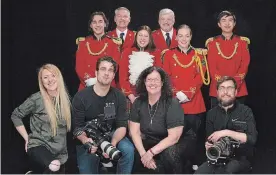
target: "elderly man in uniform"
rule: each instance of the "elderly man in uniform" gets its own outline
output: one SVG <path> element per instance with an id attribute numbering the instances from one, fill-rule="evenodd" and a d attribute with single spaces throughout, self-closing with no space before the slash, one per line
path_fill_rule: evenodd
<path id="1" fill-rule="evenodd" d="M 122 40 L 121 51 L 121 53 L 124 49 L 128 48 L 131 48 L 134 42 L 135 33 L 127 28 L 129 24 L 131 19 L 130 15 L 130 11 L 126 8 L 124 7 L 120 7 L 115 10 L 115 15 L 114 20 L 116 24 L 116 29 L 115 29 L 110 32 L 109 33 L 110 36 L 119 38 Z"/>
<path id="2" fill-rule="evenodd" d="M 176 31 L 173 26 L 174 26 L 175 21 L 175 17 L 174 12 L 170 9 L 167 8 L 160 10 L 159 15 L 159 20 L 158 20 L 160 27 L 161 28 L 153 32 L 152 37 L 153 35 L 154 42 L 157 48 L 158 49 L 159 49 L 162 51 L 166 49 L 177 47 L 176 35 Z"/>

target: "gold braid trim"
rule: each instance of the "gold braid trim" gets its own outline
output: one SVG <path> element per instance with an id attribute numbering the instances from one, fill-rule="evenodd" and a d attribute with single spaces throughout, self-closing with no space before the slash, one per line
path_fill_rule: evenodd
<path id="1" fill-rule="evenodd" d="M 95 56 L 99 55 L 103 52 L 105 52 L 103 51 L 107 48 L 108 44 L 109 43 L 105 43 L 105 44 L 102 50 L 98 52 L 94 53 L 91 51 L 89 44 L 89 42 L 86 43 L 86 44 L 89 54 Z"/>
<path id="2" fill-rule="evenodd" d="M 221 45 L 217 42 L 216 41 L 216 46 L 218 50 L 220 55 L 224 58 L 228 60 L 232 58 L 236 52 L 238 47 L 238 42 L 235 43 L 235 47 L 233 53 L 229 56 L 225 56 L 222 52 L 219 46 Z"/>
<path id="3" fill-rule="evenodd" d="M 186 65 L 185 65 L 179 62 L 181 61 L 178 60 L 178 56 L 177 58 L 176 54 L 175 54 L 172 56 L 177 63 L 177 64 L 183 68 L 187 68 L 191 66 L 195 60 L 196 58 L 196 56 L 193 56 L 191 62 Z"/>
<path id="4" fill-rule="evenodd" d="M 206 68 L 207 76 L 205 79 L 205 75 L 204 73 L 202 64 L 201 60 L 199 56 L 197 56 L 197 50 L 195 50 L 196 52 L 195 51 L 197 59 L 196 60 L 197 65 L 199 66 L 202 79 L 202 80 L 205 85 L 209 85 L 210 81 L 210 77 L 208 65 L 207 60 L 205 54 L 201 54 L 203 55 L 204 62 L 205 60 Z"/>
<path id="5" fill-rule="evenodd" d="M 219 75 L 215 74 L 215 77 L 216 81 L 220 81 L 218 80 L 222 77 Z"/>

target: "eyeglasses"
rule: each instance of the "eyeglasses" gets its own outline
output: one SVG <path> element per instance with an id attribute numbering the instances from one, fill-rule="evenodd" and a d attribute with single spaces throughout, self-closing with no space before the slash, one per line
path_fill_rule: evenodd
<path id="1" fill-rule="evenodd" d="M 162 81 L 159 79 L 146 79 L 146 83 L 160 83 Z"/>
<path id="2" fill-rule="evenodd" d="M 223 92 L 225 92 L 225 89 L 228 93 L 230 91 L 231 92 L 235 90 L 235 87 L 231 86 L 226 87 L 222 86 L 221 85 L 218 89 L 218 91 Z"/>

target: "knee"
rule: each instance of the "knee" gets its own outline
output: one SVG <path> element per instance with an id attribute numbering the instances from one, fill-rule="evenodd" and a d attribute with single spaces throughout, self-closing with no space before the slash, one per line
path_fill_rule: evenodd
<path id="1" fill-rule="evenodd" d="M 169 147 L 163 151 L 164 157 L 166 157 L 168 159 L 173 158 L 180 157 L 179 153 L 180 153 L 178 150 L 177 146 L 175 145 L 173 145 Z"/>
<path id="2" fill-rule="evenodd" d="M 124 155 L 134 155 L 134 147 L 132 143 L 128 140 L 123 140 L 118 144 L 118 148 L 122 153 Z"/>
<path id="3" fill-rule="evenodd" d="M 49 168 L 50 170 L 54 172 L 58 171 L 60 168 L 61 163 L 60 162 L 59 160 L 54 160 L 50 163 Z"/>

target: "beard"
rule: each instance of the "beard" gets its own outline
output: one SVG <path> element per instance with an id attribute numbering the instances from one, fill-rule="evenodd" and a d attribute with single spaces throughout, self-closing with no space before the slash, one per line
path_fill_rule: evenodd
<path id="1" fill-rule="evenodd" d="M 228 100 L 222 100 L 224 99 L 217 97 L 219 98 L 217 98 L 220 105 L 224 107 L 231 106 L 233 104 L 234 104 L 236 98 L 234 97 L 230 97 L 230 99 Z"/>

